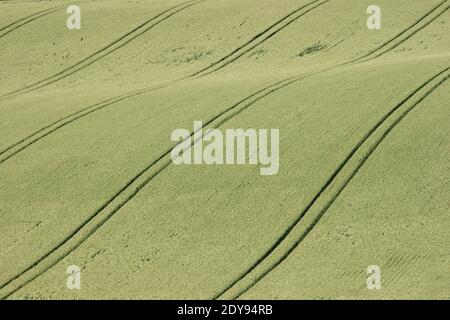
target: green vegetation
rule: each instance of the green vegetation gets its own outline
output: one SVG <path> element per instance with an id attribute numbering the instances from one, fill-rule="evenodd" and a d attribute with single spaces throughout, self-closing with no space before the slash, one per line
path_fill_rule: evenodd
<path id="1" fill-rule="evenodd" d="M 383 13 L 381 30 L 366 29 L 366 9 L 372 1 L 332 0 L 270 0 L 143 1 L 94 0 L 79 3 L 82 14 L 82 30 L 68 30 L 65 25 L 67 1 L 0 1 L 0 275 L 0 297 L 12 299 L 163 298 L 209 299 L 214 298 L 363 299 L 450 298 L 449 167 L 450 18 L 449 1 L 378 0 Z M 261 176 L 257 166 L 172 165 L 169 152 L 175 146 L 170 137 L 175 128 L 191 128 L 195 120 L 210 128 L 280 128 L 280 170 L 275 176 Z M 382 290 L 366 289 L 366 267 L 376 264 L 382 268 Z M 82 290 L 69 290 L 66 285 L 68 265 L 81 266 Z"/>

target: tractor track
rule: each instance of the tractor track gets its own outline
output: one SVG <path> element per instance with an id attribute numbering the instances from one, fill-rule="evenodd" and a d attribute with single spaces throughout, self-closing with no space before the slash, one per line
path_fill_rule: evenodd
<path id="1" fill-rule="evenodd" d="M 320 0 L 315 0 L 297 9 L 281 19 L 271 26 L 254 37 L 242 46 L 236 49 L 226 56 L 207 67 L 193 74 L 192 76 L 204 76 L 224 68 L 244 55 L 269 39 L 311 11 L 321 6 L 330 1 L 328 0 L 323 1 L 316 5 L 313 5 Z"/>
<path id="2" fill-rule="evenodd" d="M 0 152 L 0 164 L 1 164 L 28 147 L 38 141 L 59 129 L 83 117 L 112 105 L 116 103 L 135 96 L 148 93 L 152 91 L 172 85 L 190 79 L 206 75 L 198 72 L 180 79 L 138 90 L 102 101 L 89 106 L 62 118 L 38 130 L 15 143 Z M 230 54 L 219 60 L 217 63 L 224 61 L 246 47 L 249 44 L 259 40 L 258 45 L 265 41 L 259 41 L 261 37 L 274 28 L 279 24 L 308 6 L 318 1 L 316 0 L 307 5 L 295 10 L 266 29 L 254 37 L 244 45 L 239 47 Z M 212 64 L 211 66 L 200 71 L 203 72 L 217 65 L 218 64 Z M 277 33 L 288 26 L 286 24 L 283 28 L 279 28 L 276 32 Z M 232 61 L 228 61 L 227 65 L 231 63 L 236 59 Z M 242 55 L 249 51 L 247 49 Z M 271 37 L 274 35 L 273 31 Z"/>
<path id="3" fill-rule="evenodd" d="M 50 251 L 14 277 L 0 285 L 0 299 L 6 299 L 29 283 L 34 280 L 54 266 L 63 259 L 74 251 L 111 218 L 124 206 L 143 188 L 156 177 L 166 168 L 170 165 L 171 161 L 169 157 L 173 146 L 170 146 L 163 154 L 135 176 L 110 199 L 106 202 L 69 235 L 61 242 Z M 211 127 L 217 128 L 242 112 L 258 101 L 275 92 L 299 80 L 297 79 L 290 79 L 289 81 L 283 80 L 274 85 L 269 86 L 249 96 L 223 111 L 205 123 L 204 128 Z M 8 286 L 12 285 L 23 277 L 27 278 L 13 288 L 8 290 Z M 193 137 L 194 131 L 189 138 Z M 449 71 L 449 67 L 444 71 Z M 2 293 L 6 289 L 6 294 Z M 322 193 L 326 188 L 324 186 Z M 266 259 L 260 259 L 259 262 Z"/>
<path id="4" fill-rule="evenodd" d="M 294 221 L 269 249 L 249 268 L 217 295 L 213 299 L 218 299 L 225 296 L 228 299 L 236 299 L 253 287 L 262 279 L 284 261 L 300 244 L 313 229 L 338 197 L 385 138 L 401 121 L 404 117 L 430 95 L 437 88 L 447 81 L 450 77 L 450 67 L 448 67 L 425 82 L 417 88 L 379 120 L 366 134 L 351 151 L 332 174 L 318 192 Z M 300 224 L 317 202 L 326 201 L 320 198 L 329 196 L 322 208 L 317 208 L 318 214 L 310 217 L 312 221 L 303 228 Z M 346 168 L 351 161 L 357 161 L 355 166 L 344 179 L 341 185 L 337 186 L 334 184 L 339 184 L 339 178 L 342 171 L 345 175 L 345 169 L 350 170 Z M 273 263 L 262 270 L 256 269 L 273 255 L 278 255 Z M 366 152 L 361 151 L 375 134 L 381 135 L 373 143 Z M 250 277 L 249 282 L 243 289 L 236 288 L 246 277 Z M 407 104 L 424 90 L 427 91 L 409 106 Z M 393 122 L 383 131 L 382 127 L 388 119 Z M 281 246 L 286 247 L 284 251 L 275 252 Z M 301 235 L 297 238 L 291 234 L 298 233 Z M 334 188 L 338 189 L 333 192 L 329 190 Z M 400 114 L 395 118 L 396 112 Z M 301 230 L 294 230 L 298 227 Z M 256 272 L 256 276 L 251 274 Z M 289 239 L 290 236 L 295 239 Z M 359 162 L 356 158 L 360 158 Z"/>
<path id="5" fill-rule="evenodd" d="M 199 0 L 193 1 L 191 0 L 172 7 L 140 25 L 105 47 L 92 54 L 73 65 L 51 76 L 24 87 L 5 94 L 0 96 L 0 99 L 16 96 L 42 88 L 61 80 L 87 67 L 120 48 L 154 27 L 176 13 L 194 5 L 208 0 Z M 220 67 L 220 69 L 231 63 L 247 52 L 253 49 L 253 47 L 242 53 L 239 52 L 247 46 L 259 41 L 255 46 L 254 47 L 258 46 L 269 38 L 273 36 L 308 12 L 315 8 L 310 9 L 306 12 L 289 20 L 287 24 L 276 30 L 268 37 L 260 41 L 260 38 L 286 20 L 319 0 L 315 0 L 295 10 L 276 22 L 262 32 L 258 34 L 245 44 L 239 47 L 231 53 L 209 66 L 195 73 L 167 83 L 168 85 L 197 76 L 207 75 L 205 74 L 200 74 L 213 68 L 218 64 L 224 61 L 227 63 Z M 168 16 L 150 26 L 146 25 L 168 13 Z M 232 61 L 225 61 L 231 56 L 237 54 L 241 54 Z M 181 6 L 185 6 L 172 13 L 170 12 Z M 154 90 L 151 86 L 148 90 Z M 124 43 L 120 44 L 123 39 Z M 331 1 L 327 0 L 325 2 Z M 143 31 L 139 29 L 144 29 Z M 125 38 L 130 37 L 130 39 Z"/>
<path id="6" fill-rule="evenodd" d="M 141 24 L 114 41 L 71 66 L 49 77 L 8 93 L 0 96 L 0 98 L 12 97 L 39 89 L 66 78 L 71 75 L 91 65 L 117 50 L 121 48 L 174 15 L 188 8 L 206 1 L 208 0 L 191 0 L 176 5 L 169 8 Z"/>
<path id="7" fill-rule="evenodd" d="M 52 13 L 67 6 L 67 4 L 62 4 L 64 5 L 61 5 L 50 8 L 36 12 L 28 16 L 19 19 L 0 29 L 0 39 L 19 28 L 37 19 Z"/>
<path id="8" fill-rule="evenodd" d="M 411 26 L 403 31 L 393 38 L 387 42 L 383 43 L 382 45 L 385 50 L 380 52 L 373 50 L 359 59 L 364 61 L 368 61 L 376 58 L 393 50 L 402 44 L 415 35 L 430 24 L 435 21 L 445 13 L 450 7 L 448 0 L 444 0 L 430 11 L 424 15 L 419 19 Z M 398 38 L 399 42 L 395 42 Z M 432 15 L 435 11 L 438 12 Z M 426 20 L 431 17 L 428 21 Z"/>
<path id="9" fill-rule="evenodd" d="M 45 272 L 77 248 L 105 223 L 122 207 L 165 168 L 171 164 L 170 154 L 174 146 L 172 144 L 163 154 L 142 170 L 130 180 L 111 198 L 102 205 L 84 221 L 70 234 L 51 250 L 15 276 L 6 281 L 0 285 L 0 298 L 3 299 L 7 298 L 12 294 Z M 278 82 L 276 88 L 273 84 L 249 96 L 223 111 L 206 122 L 203 127 L 216 127 L 221 125 L 263 98 L 287 85 L 285 80 Z M 32 273 L 36 267 L 43 268 L 35 274 L 29 275 L 30 279 L 25 280 L 6 294 L 1 293 L 5 288 L 29 273 Z M 69 241 L 81 233 L 85 234 L 72 245 Z M 54 259 L 47 265 L 41 266 L 47 259 Z M 152 169 L 159 165 L 159 166 L 153 173 Z M 193 137 L 194 131 L 189 138 Z M 240 110 L 235 110 L 240 106 Z M 64 251 L 60 254 L 58 251 Z"/>
<path id="10" fill-rule="evenodd" d="M 77 228 L 61 242 L 50 251 L 15 276 L 0 285 L 0 298 L 5 299 L 44 273 L 64 258 L 75 250 L 129 201 L 147 184 L 167 167 L 171 164 L 168 158 L 173 146 L 162 155 L 134 177 L 109 200 L 91 215 Z M 320 73 L 328 71 L 339 66 L 351 63 L 349 62 L 312 73 L 293 77 L 283 80 L 264 88 L 240 101 L 234 105 L 228 108 L 205 123 L 205 127 L 210 126 L 218 127 L 268 95 L 304 78 Z M 234 286 L 234 284 L 215 297 L 218 298 L 230 288 Z M 74 245 L 69 241 L 75 238 Z M 266 259 L 259 259 L 258 264 L 264 260 Z M 9 285 L 15 287 L 8 290 Z M 377 50 L 384 47 L 382 44 Z M 114 98 L 105 101 L 111 102 Z M 127 96 L 123 96 L 122 100 L 127 98 Z M 277 244 L 281 243 L 283 239 L 277 242 Z M 21 282 L 16 285 L 13 285 L 17 282 Z M 36 268 L 40 268 L 35 273 Z M 448 68 L 442 72 L 448 71 Z M 1 291 L 7 291 L 5 294 Z M 79 235 L 80 239 L 76 239 Z M 27 278 L 22 280 L 23 277 Z"/>
<path id="11" fill-rule="evenodd" d="M 10 146 L 0 152 L 0 165 L 4 162 L 31 145 L 59 129 L 85 116 L 124 100 L 138 95 L 148 93 L 155 90 L 169 86 L 175 83 L 187 80 L 196 76 L 197 73 L 177 80 L 128 93 L 93 104 L 58 120 L 36 131 Z M 336 65 L 317 72 L 317 73 L 329 71 L 334 68 L 357 63 L 360 63 L 377 58 L 393 49 L 380 51 L 410 31 L 413 33 L 407 35 L 408 39 L 422 30 L 425 26 L 422 26 L 416 29 L 414 28 L 417 26 L 449 0 L 445 0 L 429 11 L 413 24 L 398 34 L 393 38 L 377 47 L 366 54 L 353 60 Z M 263 35 L 266 31 L 271 30 L 278 23 L 284 20 L 300 10 L 299 8 L 292 13 L 286 16 L 259 34 L 259 36 Z M 224 61 L 229 57 L 233 56 L 240 48 L 245 48 L 248 43 L 235 50 L 230 54 L 219 60 L 217 64 L 213 64 L 209 67 L 215 67 L 220 61 Z M 438 17 L 434 17 L 426 25 L 428 25 Z M 401 38 L 400 43 L 405 41 Z M 203 73 L 206 69 L 199 71 Z M 298 77 L 303 78 L 305 74 Z M 438 16 L 444 13 L 441 11 Z M 444 12 L 449 9 L 447 7 Z M 257 39 L 256 35 L 253 39 Z"/>

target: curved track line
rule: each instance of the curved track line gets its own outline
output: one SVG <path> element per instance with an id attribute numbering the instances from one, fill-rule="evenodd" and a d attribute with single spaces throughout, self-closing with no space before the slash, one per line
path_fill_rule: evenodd
<path id="1" fill-rule="evenodd" d="M 10 146 L 0 152 L 0 164 L 4 162 L 13 156 L 39 140 L 70 123 L 89 114 L 102 109 L 115 103 L 134 96 L 150 92 L 154 90 L 168 86 L 177 82 L 183 81 L 196 76 L 199 73 L 194 74 L 174 81 L 144 89 L 127 94 L 118 96 L 95 104 L 87 107 L 58 120 L 26 137 Z M 435 17 L 425 25 L 417 29 L 412 29 L 442 6 L 449 0 L 445 0 L 437 6 L 432 9 L 413 24 L 390 40 L 384 43 L 367 54 L 354 60 L 337 65 L 332 68 L 354 63 L 364 62 L 381 56 L 394 48 L 378 52 L 411 30 L 413 30 L 412 34 L 407 36 L 408 39 L 427 26 L 439 16 L 445 12 L 448 8 Z M 273 28 L 279 23 L 290 17 L 305 7 L 301 7 L 277 22 L 253 38 L 253 39 L 209 67 L 213 67 L 232 56 L 241 49 L 246 47 L 250 42 L 264 34 Z M 400 41 L 395 47 L 407 40 L 401 38 Z M 369 57 L 376 52 L 376 56 L 371 58 Z M 198 73 L 208 70 L 204 69 Z M 322 71 L 327 71 L 331 69 L 326 69 Z M 315 1 L 307 5 L 311 5 Z"/>
<path id="2" fill-rule="evenodd" d="M 163 154 L 142 170 L 130 180 L 111 198 L 103 204 L 70 234 L 48 252 L 18 274 L 0 285 L 0 292 L 13 283 L 34 270 L 39 266 L 43 269 L 36 274 L 28 276 L 31 278 L 21 283 L 6 294 L 0 293 L 2 299 L 6 298 L 45 272 L 73 251 L 106 222 L 122 207 L 130 200 L 146 185 L 171 163 L 170 154 L 175 145 L 171 145 Z M 279 88 L 275 88 L 271 85 L 249 96 L 223 111 L 209 120 L 204 124 L 204 128 L 221 125 L 266 96 L 287 85 L 284 80 L 278 83 Z M 72 245 L 68 242 L 82 232 L 86 233 L 76 241 L 75 245 Z M 53 258 L 49 265 L 42 266 L 43 263 Z M 152 169 L 158 165 L 161 167 L 153 172 Z M 185 141 L 193 137 L 194 132 Z M 60 254 L 57 258 L 52 256 Z M 59 254 L 58 250 L 64 252 Z M 240 106 L 239 110 L 234 110 Z"/>
<path id="3" fill-rule="evenodd" d="M 405 116 L 425 99 L 437 88 L 450 78 L 449 67 L 431 78 L 416 89 L 392 109 L 372 127 L 351 151 L 332 174 L 318 192 L 291 225 L 290 225 L 278 240 L 248 269 L 217 295 L 213 299 L 217 299 L 231 291 L 245 278 L 251 275 L 252 272 L 257 269 L 259 265 L 273 254 L 276 254 L 275 250 L 286 241 L 288 248 L 285 252 L 279 253 L 280 257 L 276 258 L 276 262 L 256 276 L 251 283 L 234 295 L 231 299 L 236 299 L 246 292 L 280 264 L 292 253 L 321 219 L 328 209 L 345 188 L 375 150 L 390 132 Z M 333 194 L 329 195 L 330 199 L 326 203 L 317 215 L 312 217 L 312 221 L 300 234 L 300 238 L 289 241 L 288 236 L 292 235 L 294 230 L 318 201 L 325 201 L 320 198 L 327 192 L 333 192 L 333 184 L 339 176 L 339 174 L 345 170 L 350 161 L 359 161 L 354 169 L 352 169 L 349 175 Z M 364 153 L 360 160 L 358 154 L 366 144 L 378 131 L 382 131 L 379 138 L 370 146 L 368 151 Z M 411 101 L 417 95 L 430 84 L 431 88 L 426 91 L 423 95 L 408 108 L 407 103 Z M 384 132 L 381 128 L 391 117 L 393 122 Z M 403 111 L 401 109 L 406 109 L 395 119 L 395 113 Z M 437 79 L 437 84 L 432 84 Z"/>
<path id="4" fill-rule="evenodd" d="M 151 18 L 111 43 L 83 59 L 71 66 L 49 77 L 31 84 L 24 87 L 0 96 L 0 98 L 10 97 L 40 89 L 65 78 L 87 67 L 124 46 L 138 37 L 145 33 L 174 15 L 188 8 L 207 0 L 191 0 L 179 4 L 172 7 Z"/>
<path id="5" fill-rule="evenodd" d="M 236 49 L 226 56 L 207 67 L 193 74 L 192 76 L 204 76 L 219 70 L 225 67 L 238 59 L 275 35 L 311 11 L 331 0 L 326 0 L 314 6 L 311 6 L 320 0 L 315 0 L 297 9 L 281 19 L 271 26 L 258 34 L 242 46 Z"/>
<path id="6" fill-rule="evenodd" d="M 145 22 L 129 32 L 117 40 L 105 47 L 92 54 L 84 59 L 54 75 L 6 94 L 0 96 L 0 98 L 15 96 L 15 95 L 22 94 L 42 88 L 61 80 L 85 68 L 109 54 L 120 48 L 144 33 L 166 19 L 164 19 L 146 29 L 142 32 L 135 36 L 133 34 L 143 28 L 154 20 L 172 10 L 191 2 L 193 0 L 176 5 L 168 9 L 157 16 Z M 213 68 L 219 63 L 226 62 L 216 70 L 222 68 L 229 64 L 268 39 L 307 13 L 315 8 L 315 7 L 303 13 L 301 11 L 311 5 L 319 1 L 320 0 L 315 0 L 297 9 L 281 19 L 254 37 L 248 42 L 231 53 L 209 66 L 180 80 L 191 78 Z M 288 23 L 274 31 L 274 32 L 249 49 L 241 53 L 239 52 L 247 46 L 258 40 L 272 29 L 285 22 L 286 19 Z M 124 43 L 110 51 L 106 51 L 110 48 L 121 42 L 122 40 L 131 35 L 133 36 L 128 40 Z M 231 59 L 234 60 L 228 61 L 224 61 L 236 54 L 240 55 Z M 289 20 L 288 19 L 292 16 L 300 12 L 302 14 Z M 327 0 L 317 6 L 319 6 L 331 0 Z M 217 70 L 212 71 L 202 75 L 208 74 Z M 188 5 L 187 7 L 193 6 L 194 4 Z M 207 1 L 205 0 L 201 0 L 200 2 Z M 181 9 L 176 12 L 183 10 L 184 8 Z M 100 57 L 96 58 L 98 54 Z"/>
<path id="7" fill-rule="evenodd" d="M 405 30 L 394 39 L 391 41 L 385 44 L 386 50 L 379 52 L 373 52 L 365 57 L 364 61 L 368 61 L 376 58 L 380 56 L 393 50 L 408 40 L 440 17 L 450 8 L 450 5 L 444 6 L 443 10 L 438 11 L 428 22 L 424 20 L 429 17 L 433 12 L 442 7 L 448 0 L 445 1 L 433 9 L 431 12 L 424 16 L 414 24 L 415 29 L 413 30 L 412 28 Z M 398 41 L 394 43 L 391 43 L 402 35 L 406 35 Z M 407 34 L 407 33 L 412 30 L 411 34 Z M 425 22 L 421 25 L 418 25 L 423 22 Z"/>
<path id="8" fill-rule="evenodd" d="M 166 87 L 177 82 L 183 81 L 195 76 L 195 74 L 170 82 L 122 95 L 91 105 L 60 119 L 37 131 L 8 147 L 0 152 L 0 165 L 4 162 L 29 146 L 60 128 L 71 123 L 76 120 L 96 111 L 100 110 L 115 103 L 137 95 L 144 94 L 160 88 Z M 350 61 L 342 63 L 318 72 L 325 72 L 330 70 L 330 69 L 354 63 L 364 62 L 368 60 L 362 60 L 375 53 L 377 53 L 395 40 L 402 36 L 406 33 L 411 30 L 448 0 L 446 0 L 438 6 L 434 8 L 409 27 L 404 30 L 389 41 L 382 44 L 365 55 Z M 248 43 L 218 61 L 218 63 L 225 60 L 236 52 L 241 48 L 244 48 Z M 268 30 L 272 29 L 276 24 L 276 23 L 259 34 L 262 35 Z M 282 21 L 291 16 L 291 14 L 282 19 L 277 22 Z M 378 57 L 387 52 L 385 51 L 375 57 Z M 414 30 L 414 35 L 415 34 L 422 29 L 418 30 Z M 254 39 L 258 37 L 255 35 Z M 216 63 L 211 66 L 214 67 Z"/>
<path id="9" fill-rule="evenodd" d="M 10 24 L 0 28 L 0 32 L 10 27 L 20 23 L 21 22 L 33 17 L 42 13 L 44 13 L 54 8 L 47 8 L 47 9 L 36 12 L 28 16 L 24 17 L 21 18 L 11 23 Z M 0 34 L 0 37 L 2 37 L 1 33 Z"/>
<path id="10" fill-rule="evenodd" d="M 49 252 L 43 256 L 30 266 L 25 269 L 19 274 L 4 283 L 0 285 L 0 291 L 6 287 L 31 271 L 42 263 L 60 248 L 64 246 L 70 239 L 74 237 L 84 228 L 89 226 L 89 222 L 93 221 L 105 209 L 109 206 L 125 192 L 127 188 L 131 188 L 133 192 L 123 201 L 112 210 L 101 222 L 96 224 L 93 229 L 88 233 L 87 237 L 81 239 L 77 245 L 67 252 L 60 258 L 46 267 L 36 275 L 32 275 L 30 279 L 24 281 L 17 287 L 1 298 L 6 298 L 27 284 L 35 279 L 48 270 L 73 251 L 108 220 L 123 206 L 130 200 L 148 183 L 170 164 L 170 160 L 166 161 L 161 168 L 139 185 L 133 189 L 133 185 L 141 178 L 143 179 L 145 173 L 147 173 L 164 158 L 169 155 L 173 147 L 172 147 L 132 179 L 112 198 L 102 206 L 73 232 Z M 247 97 L 205 123 L 205 127 L 209 125 L 219 118 L 225 115 L 247 101 L 253 99 L 242 108 L 218 123 L 219 126 L 249 107 L 256 102 L 270 94 L 279 90 L 295 82 L 315 74 L 328 71 L 336 67 L 334 66 L 322 71 L 285 79 L 267 87 Z"/>
<path id="11" fill-rule="evenodd" d="M 339 66 L 357 63 L 363 63 L 370 60 L 375 59 L 394 49 L 406 41 L 440 17 L 449 9 L 448 5 L 444 7 L 444 10 L 440 11 L 429 20 L 422 25 L 418 25 L 449 1 L 445 0 L 433 8 L 412 25 L 404 30 L 395 37 L 363 56 L 349 62 L 337 66 Z M 307 212 L 314 204 L 320 196 L 336 177 L 333 174 L 326 183 L 316 195 L 301 214 L 299 218 L 288 229 L 265 254 L 258 259 L 246 272 L 240 275 L 238 279 L 234 281 L 226 288 L 213 298 L 218 299 L 228 291 L 232 289 L 237 283 L 243 279 L 259 265 L 276 249 L 292 230 L 300 221 Z M 336 176 L 350 159 L 347 157 L 338 169 L 339 171 L 335 172 Z M 238 298 L 250 288 L 249 287 L 233 298 Z M 436 76 L 437 77 L 442 73 L 446 72 L 450 69 L 448 68 Z M 260 279 L 258 279 L 250 287 L 254 286 Z M 399 38 L 398 43 L 392 43 Z M 447 78 L 442 82 L 438 86 L 447 80 Z M 354 150 L 353 154 L 358 150 Z M 281 260 L 277 265 L 282 262 Z M 387 50 L 381 50 L 387 48 Z M 392 44 L 392 46 L 387 47 Z M 265 276 L 264 274 L 261 278 Z"/>
<path id="12" fill-rule="evenodd" d="M 247 50 L 238 56 L 241 56 L 250 50 L 245 49 L 249 44 L 253 44 L 253 42 L 258 41 L 258 43 L 251 48 L 252 49 L 283 29 L 288 26 L 285 25 L 277 30 L 261 41 L 259 41 L 261 37 L 287 19 L 302 10 L 306 7 L 318 1 L 316 0 L 294 11 L 255 36 L 248 42 L 231 53 L 210 66 L 198 72 L 182 78 L 180 79 L 143 89 L 119 96 L 91 105 L 58 120 L 42 128 L 10 146 L 0 152 L 0 164 L 1 164 L 29 146 L 57 130 L 72 122 L 89 114 L 102 109 L 115 103 L 134 96 L 147 93 L 186 80 L 206 75 L 207 74 L 198 74 L 209 69 L 224 61 L 225 61 L 227 65 L 235 61 L 238 57 L 231 61 L 226 60 L 242 50 L 242 49 Z M 313 9 L 311 9 L 294 19 L 296 20 Z M 217 69 L 207 73 L 208 74 L 220 70 Z M 319 5 L 331 0 L 327 0 Z M 294 21 L 290 21 L 289 24 L 293 22 Z M 225 66 L 224 64 L 221 68 Z"/>
<path id="13" fill-rule="evenodd" d="M 132 93 L 122 95 L 91 105 L 80 110 L 54 122 L 26 137 L 0 152 L 0 165 L 9 159 L 27 148 L 37 142 L 59 129 L 83 117 L 121 101 L 144 93 L 148 93 L 154 90 L 168 86 L 170 84 L 161 84 L 150 89 L 145 89 L 145 92 L 139 90 Z"/>
<path id="14" fill-rule="evenodd" d="M 448 10 L 448 5 L 445 9 L 444 12 L 438 13 L 437 16 L 432 16 L 431 21 L 427 22 L 425 26 L 420 27 L 416 29 L 414 28 L 422 22 L 429 17 L 436 11 L 441 8 L 444 4 L 448 2 L 448 0 L 444 0 L 444 1 L 440 3 L 422 16 L 410 26 L 402 31 L 394 37 L 380 45 L 379 47 L 374 49 L 370 51 L 366 54 L 354 60 L 362 61 L 361 60 L 367 61 L 378 57 L 390 51 L 399 45 L 407 40 L 435 20 L 447 10 Z M 401 38 L 399 42 L 395 44 L 395 41 L 410 31 L 412 31 L 412 34 L 403 38 Z M 393 43 L 393 47 L 389 48 L 385 51 L 379 52 L 381 48 L 387 47 Z"/>
<path id="15" fill-rule="evenodd" d="M 63 4 L 65 5 L 61 5 L 46 9 L 32 14 L 15 21 L 8 25 L 0 29 L 0 39 L 4 37 L 15 30 L 41 17 L 45 16 L 54 12 L 67 6 L 67 4 Z"/>

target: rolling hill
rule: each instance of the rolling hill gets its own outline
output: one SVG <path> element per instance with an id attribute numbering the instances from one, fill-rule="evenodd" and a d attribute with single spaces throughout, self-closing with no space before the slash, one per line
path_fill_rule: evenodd
<path id="1" fill-rule="evenodd" d="M 65 25 L 67 1 L 0 1 L 0 220 L 0 297 L 4 299 L 344 299 L 373 299 L 450 298 L 449 169 L 450 33 L 450 1 L 376 1 L 382 12 L 382 30 L 368 30 L 366 26 L 368 1 L 336 0 L 268 0 L 118 1 L 80 1 L 82 29 L 69 31 Z M 280 171 L 274 176 L 261 176 L 257 165 L 173 165 L 170 153 L 175 144 L 169 137 L 175 128 L 191 128 L 195 120 L 201 120 L 207 128 L 277 128 L 280 132 Z M 368 290 L 366 268 L 374 264 L 382 269 L 382 290 Z M 81 266 L 82 290 L 68 290 L 66 268 L 71 265 Z"/>

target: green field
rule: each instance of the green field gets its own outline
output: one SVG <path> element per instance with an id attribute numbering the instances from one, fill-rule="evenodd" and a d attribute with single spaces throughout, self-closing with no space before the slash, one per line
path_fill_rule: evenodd
<path id="1" fill-rule="evenodd" d="M 81 30 L 69 30 L 66 25 L 68 1 L 0 1 L 0 299 L 450 299 L 450 0 L 358 0 L 94 0 L 75 3 L 81 8 Z M 175 143 L 169 138 L 176 128 L 192 129 L 193 122 L 201 120 L 208 128 L 277 128 L 280 134 L 279 173 L 264 177 L 256 165 L 174 165 L 169 154 Z M 376 4 L 382 9 L 382 29 L 370 31 L 366 25 L 368 5 Z M 81 289 L 68 289 L 66 268 L 72 264 L 81 267 Z M 381 289 L 368 289 L 366 268 L 372 264 L 381 267 Z"/>

